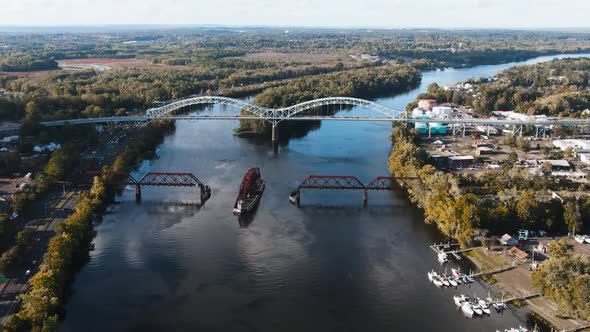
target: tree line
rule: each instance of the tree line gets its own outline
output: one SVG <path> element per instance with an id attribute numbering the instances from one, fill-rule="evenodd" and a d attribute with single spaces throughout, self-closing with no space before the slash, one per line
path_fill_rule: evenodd
<path id="1" fill-rule="evenodd" d="M 463 246 L 471 244 L 477 235 L 484 231 L 497 236 L 507 232 L 512 233 L 521 228 L 536 230 L 542 229 L 553 233 L 576 232 L 590 228 L 590 196 L 585 195 L 577 199 L 567 197 L 564 204 L 557 200 L 544 201 L 537 199 L 537 192 L 531 188 L 523 188 L 519 191 L 514 183 L 512 189 L 491 184 L 493 197 L 484 197 L 467 191 L 461 185 L 461 179 L 453 174 L 437 170 L 430 164 L 428 154 L 416 144 L 417 134 L 413 131 L 400 126 L 395 126 L 392 136 L 394 143 L 388 163 L 390 174 L 399 177 L 416 177 L 420 180 L 411 180 L 411 185 L 408 189 L 409 199 L 423 211 L 426 223 L 434 223 L 444 235 L 455 239 Z"/>
<path id="2" fill-rule="evenodd" d="M 67 287 L 72 281 L 75 273 L 87 259 L 91 241 L 94 235 L 93 224 L 99 221 L 106 207 L 112 200 L 118 188 L 110 184 L 117 182 L 110 178 L 118 175 L 106 174 L 95 177 L 91 188 L 83 192 L 79 197 L 73 213 L 56 230 L 57 234 L 50 240 L 47 251 L 39 267 L 39 271 L 29 280 L 29 289 L 20 296 L 20 307 L 17 313 L 11 316 L 4 326 L 2 331 L 57 331 L 59 320 L 57 310 L 64 300 Z M 165 134 L 174 128 L 173 122 L 154 122 L 140 130 L 137 137 L 117 158 L 110 167 L 106 167 L 106 171 L 121 172 L 126 172 L 137 165 L 143 158 L 152 156 L 157 145 L 161 143 Z"/>
<path id="3" fill-rule="evenodd" d="M 422 79 L 420 70 L 411 65 L 388 65 L 379 67 L 356 69 L 346 71 L 308 77 L 294 80 L 284 85 L 265 90 L 255 98 L 254 103 L 265 107 L 280 108 L 315 99 L 334 96 L 343 96 L 363 98 L 369 98 L 382 95 L 391 95 L 406 91 L 418 85 Z M 235 130 L 239 134 L 247 133 L 256 135 L 268 133 L 270 124 L 262 121 L 250 120 L 240 120 L 240 126 Z"/>

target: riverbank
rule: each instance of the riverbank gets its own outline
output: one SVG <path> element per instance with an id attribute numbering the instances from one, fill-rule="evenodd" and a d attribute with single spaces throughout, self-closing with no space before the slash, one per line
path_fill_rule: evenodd
<path id="1" fill-rule="evenodd" d="M 117 176 L 110 174 L 95 177 L 91 188 L 83 191 L 80 195 L 71 215 L 65 220 L 61 229 L 54 237 L 50 239 L 47 252 L 44 256 L 37 273 L 29 280 L 27 292 L 21 295 L 21 304 L 18 312 L 11 317 L 4 326 L 4 331 L 18 331 L 42 329 L 44 331 L 57 331 L 60 316 L 56 313 L 65 300 L 64 296 L 77 271 L 88 259 L 88 254 L 91 248 L 90 242 L 94 236 L 94 225 L 100 221 L 107 205 L 111 202 L 118 188 L 114 185 L 111 177 Z M 113 172 L 126 172 L 137 166 L 140 160 L 153 157 L 155 149 L 162 141 L 165 134 L 174 128 L 174 123 L 158 121 L 149 124 L 139 130 L 137 137 L 117 158 L 110 167 Z"/>

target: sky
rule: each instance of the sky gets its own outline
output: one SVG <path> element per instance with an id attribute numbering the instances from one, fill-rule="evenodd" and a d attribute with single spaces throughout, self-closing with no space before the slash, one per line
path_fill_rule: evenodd
<path id="1" fill-rule="evenodd" d="M 93 26 L 100 25 L 141 24 L 259 26 L 344 27 L 408 28 L 545 28 L 549 27 L 564 28 L 590 27 L 590 0 L 320 0 L 92 0 L 0 0 L 1 26 Z"/>

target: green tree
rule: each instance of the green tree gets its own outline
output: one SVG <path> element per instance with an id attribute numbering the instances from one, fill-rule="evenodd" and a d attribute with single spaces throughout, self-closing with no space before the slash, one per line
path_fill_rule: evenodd
<path id="1" fill-rule="evenodd" d="M 559 240 L 561 241 L 551 241 L 547 246 L 547 248 L 551 257 L 560 258 L 561 258 L 569 255 L 568 247 L 567 243 L 563 240 Z"/>
<path id="2" fill-rule="evenodd" d="M 568 231 L 572 233 L 574 237 L 577 232 L 581 231 L 582 225 L 581 218 L 580 207 L 577 201 L 567 201 L 564 206 L 563 218 L 568 228 Z"/>
<path id="3" fill-rule="evenodd" d="M 532 190 L 525 190 L 520 196 L 516 204 L 516 208 L 517 216 L 526 224 L 530 225 L 534 225 L 538 220 L 537 218 L 540 205 L 536 199 L 535 194 Z"/>

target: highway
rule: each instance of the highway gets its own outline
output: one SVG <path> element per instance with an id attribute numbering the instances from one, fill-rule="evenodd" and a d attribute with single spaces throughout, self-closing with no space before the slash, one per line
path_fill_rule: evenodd
<path id="1" fill-rule="evenodd" d="M 75 205 L 77 196 L 76 191 L 68 191 L 49 209 L 46 217 L 34 220 L 28 222 L 25 228 L 34 231 L 34 239 L 31 251 L 28 255 L 22 271 L 20 271 L 17 277 L 8 279 L 0 284 L 0 325 L 3 325 L 10 315 L 15 312 L 18 304 L 18 296 L 26 291 L 29 278 L 35 274 L 38 270 L 44 254 L 45 253 L 50 239 L 55 233 L 55 227 L 67 219 Z M 31 270 L 30 276 L 25 276 L 25 270 Z"/>
<path id="2" fill-rule="evenodd" d="M 282 118 L 253 116 L 231 115 L 216 116 L 210 115 L 192 115 L 188 116 L 163 116 L 159 117 L 133 116 L 89 118 L 40 122 L 46 126 L 62 126 L 68 123 L 73 125 L 84 124 L 116 123 L 125 122 L 145 122 L 155 120 L 248 120 L 285 121 L 378 121 L 408 123 L 437 123 L 463 125 L 514 126 L 549 126 L 559 124 L 570 126 L 590 125 L 590 119 L 561 118 L 550 120 L 540 120 L 518 121 L 506 119 L 472 118 L 457 118 L 437 119 L 431 118 L 425 119 L 409 118 L 371 117 L 349 116 L 297 116 Z M 21 125 L 0 126 L 0 132 L 5 131 L 14 131 L 19 129 Z"/>

